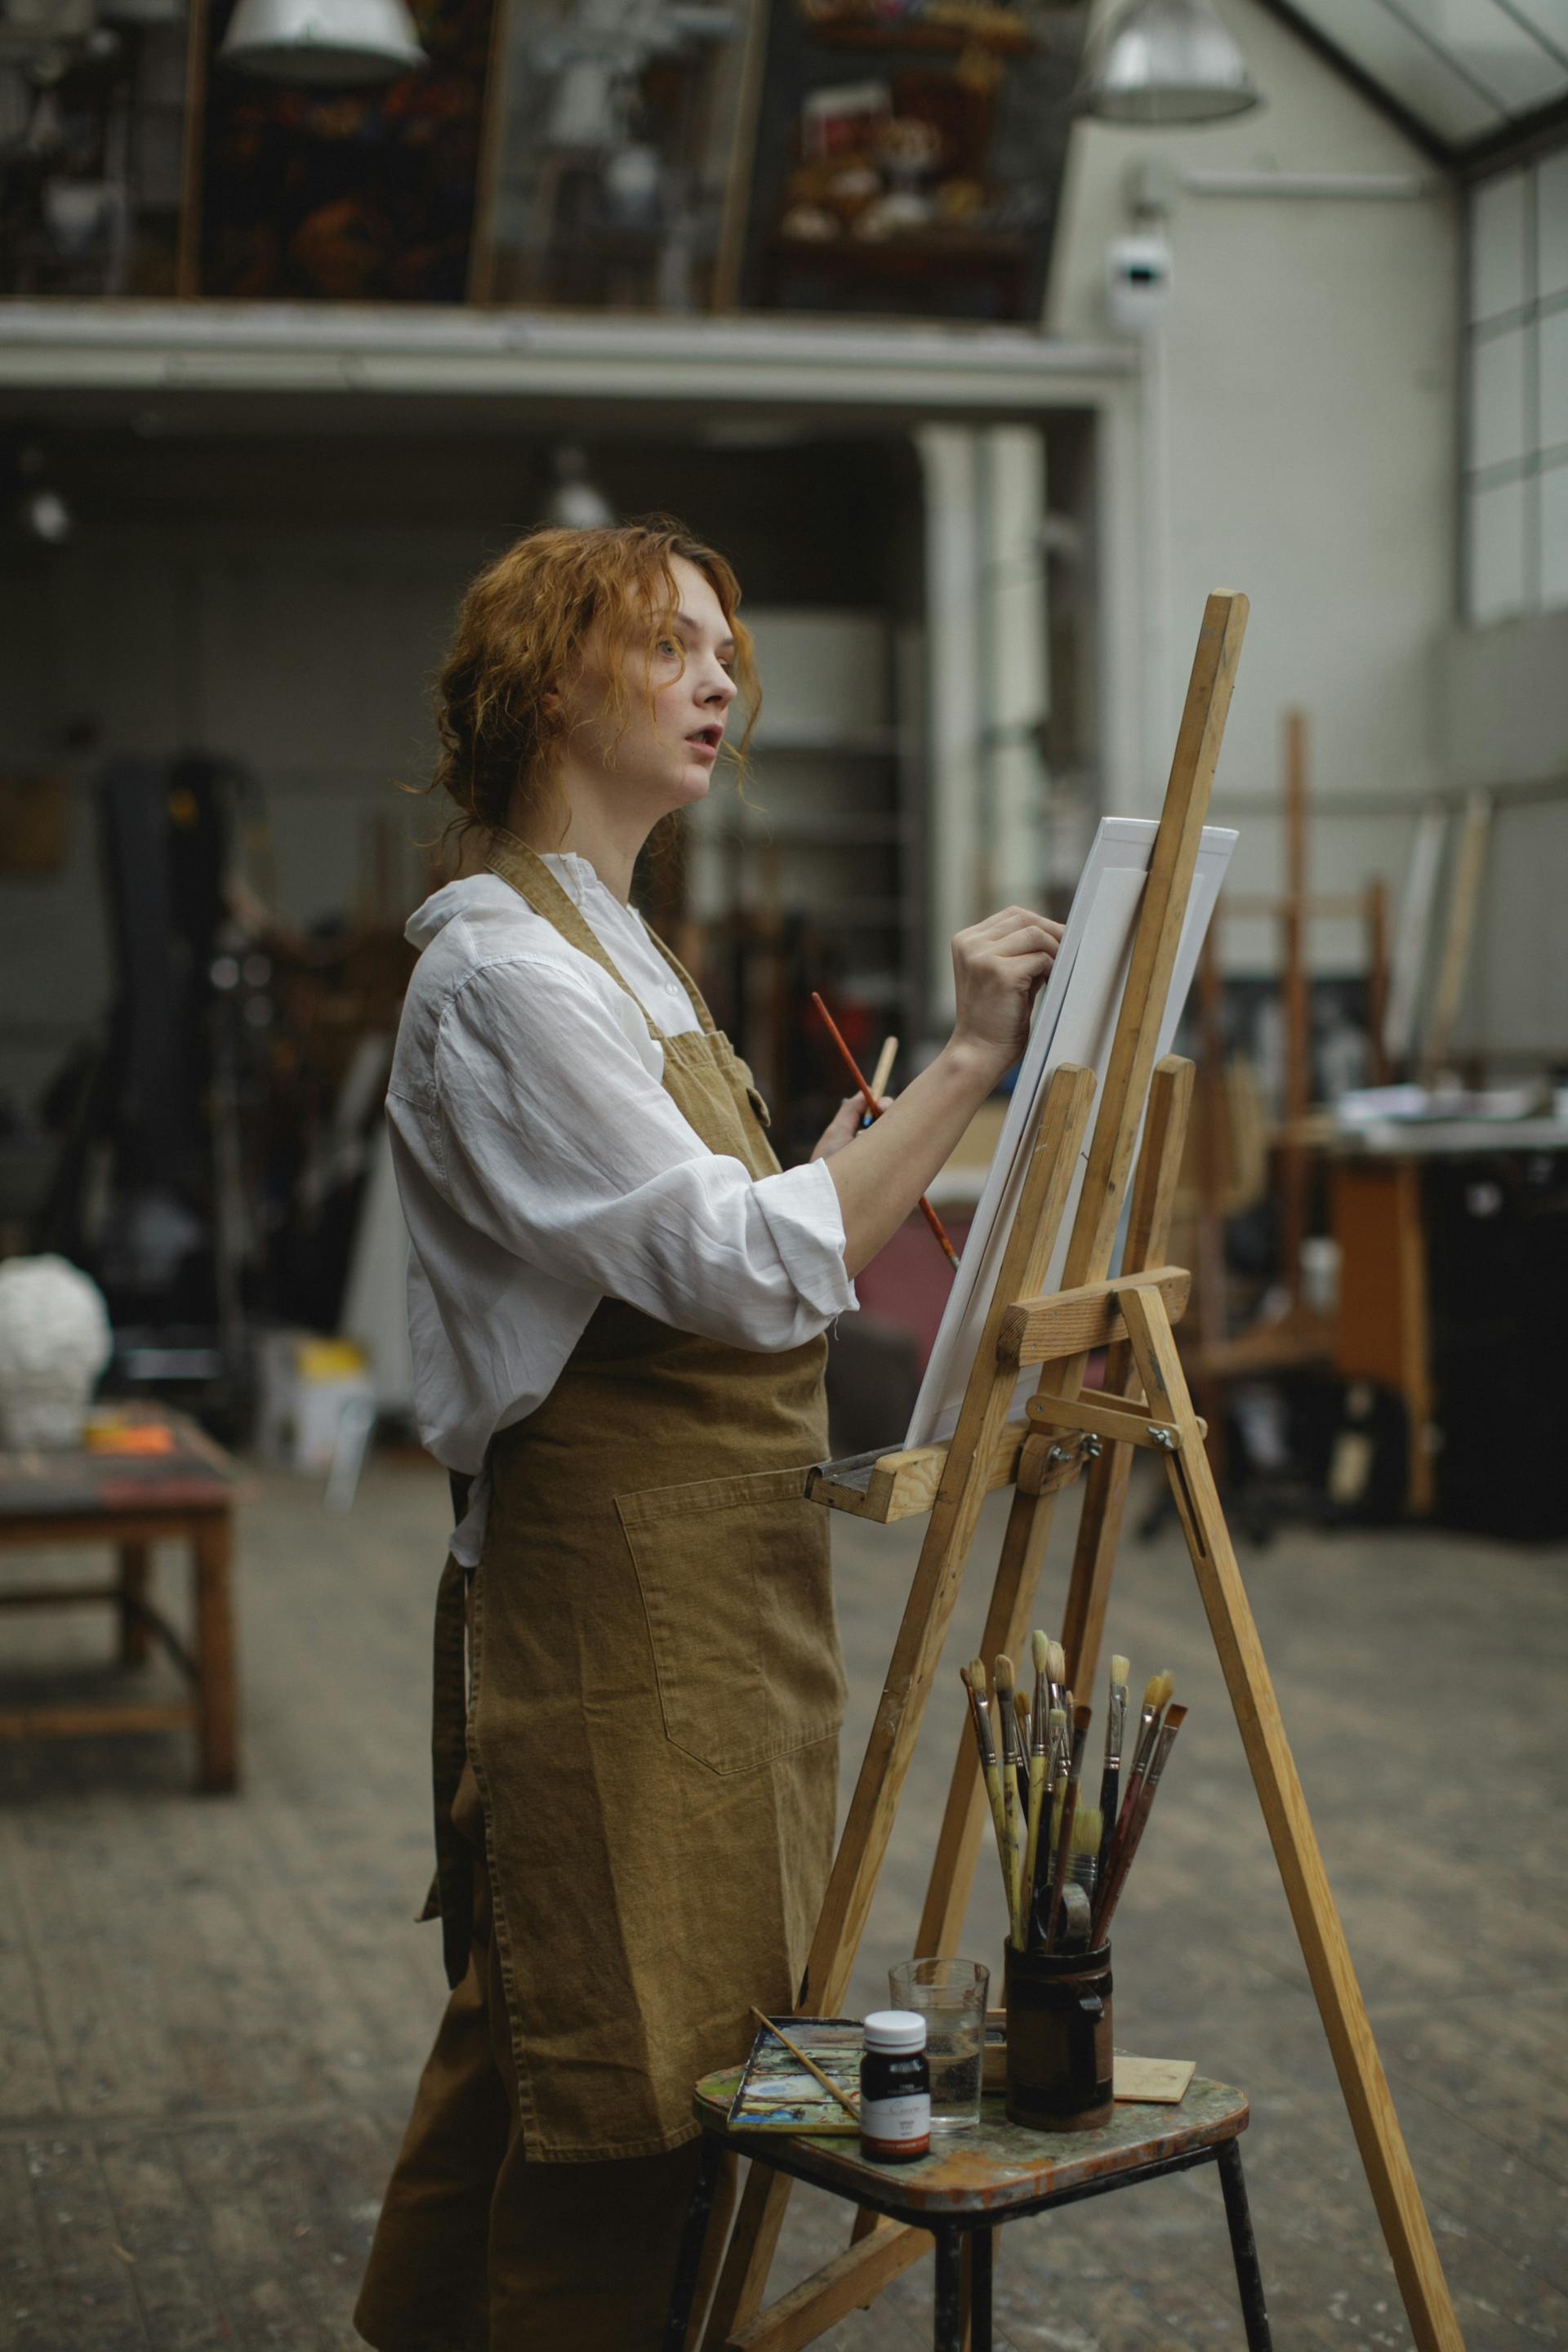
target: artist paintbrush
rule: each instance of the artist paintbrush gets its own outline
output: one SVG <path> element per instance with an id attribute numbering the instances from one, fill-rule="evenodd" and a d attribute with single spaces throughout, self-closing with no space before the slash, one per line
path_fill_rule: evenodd
<path id="1" fill-rule="evenodd" d="M 881 1105 L 879 1097 L 867 1082 L 821 996 L 814 991 L 812 1002 L 828 1030 L 853 1083 L 861 1094 L 868 1113 L 873 1120 L 881 1116 Z M 927 1198 L 922 1193 L 918 1204 L 927 1223 L 954 1269 L 959 1265 L 959 1255 L 939 1217 Z"/>
<path id="2" fill-rule="evenodd" d="M 1117 1654 L 1110 1662 L 1108 1712 L 1100 1792 L 1100 1810 L 1102 1820 L 1102 1841 L 1099 1859 L 1102 1877 L 1116 1822 L 1128 1693 L 1129 1659 Z"/>
<path id="3" fill-rule="evenodd" d="M 1067 1882 L 1072 1846 L 1073 1828 L 1079 1803 L 1083 1757 L 1092 1710 L 1087 1706 L 1076 1709 L 1070 1758 L 1062 1808 L 1060 1826 L 1056 1837 L 1051 1894 L 1045 1937 L 1045 1949 L 1048 1954 L 1056 1948 L 1063 1895 Z"/>
<path id="4" fill-rule="evenodd" d="M 1050 1735 L 1050 1715 L 1047 1683 L 1044 1669 L 1047 1646 L 1045 1635 L 1037 1631 L 1030 1639 L 1036 1669 L 1035 1703 L 1030 1727 L 1026 1846 L 1023 1876 L 1026 1939 L 1031 1932 L 1041 1821 L 1047 1802 L 1048 1745 Z"/>
<path id="5" fill-rule="evenodd" d="M 1139 1731 L 1119 1813 L 1101 1874 L 1102 1883 L 1115 1874 L 1119 1864 L 1121 1851 L 1128 1835 L 1159 1731 L 1161 1720 L 1173 1688 L 1173 1677 L 1166 1671 L 1151 1677 L 1144 1693 Z"/>
<path id="6" fill-rule="evenodd" d="M 1012 1884 L 1007 1863 L 1001 1770 L 992 1731 L 983 1659 L 976 1658 L 959 1671 L 967 1691 L 1009 1911 L 1012 1915 Z"/>
<path id="7" fill-rule="evenodd" d="M 1070 1709 L 1067 1705 L 1066 1682 L 1067 1665 L 1065 1649 L 1059 1640 L 1048 1643 L 1047 1654 L 1048 1704 L 1053 1708 L 1062 1709 L 1066 1722 L 1070 1726 L 1071 1718 Z M 1065 1765 L 1066 1752 L 1064 1748 L 1063 1761 Z"/>
<path id="8" fill-rule="evenodd" d="M 1063 1914 L 1059 1928 L 1060 1940 L 1067 1948 L 1072 1948 L 1079 1929 L 1074 1921 L 1081 1921 L 1081 1930 L 1087 1933 L 1091 1922 L 1103 1818 L 1098 1807 L 1079 1802 L 1074 1818 L 1066 1883 L 1062 1892 Z M 1072 1902 L 1075 1895 L 1080 1899 L 1081 1910 Z M 1068 1917 L 1068 1906 L 1072 1906 L 1072 1916 Z"/>
<path id="9" fill-rule="evenodd" d="M 1013 1660 L 1005 1654 L 999 1654 L 994 1660 L 993 1683 L 1002 1761 L 1004 1818 L 1010 1895 L 1010 1914 L 1016 1935 L 1023 1937 L 1023 1860 L 1026 1836 L 1019 1796 L 1016 1748 L 1017 1729 L 1014 1703 L 1015 1685 Z"/>
<path id="10" fill-rule="evenodd" d="M 1014 1703 L 1017 1734 L 1015 1763 L 1018 1788 L 1021 1835 L 1026 1827 L 1029 1801 L 1029 1763 L 1031 1749 L 1031 1717 L 1027 1701 L 1022 1689 L 1015 1690 Z"/>
<path id="11" fill-rule="evenodd" d="M 858 2122 L 860 2116 L 858 2103 L 841 2088 L 819 2067 L 798 2043 L 775 2022 L 753 2007 L 750 2010 L 753 2019 L 775 2037 L 790 2053 L 793 2058 Z"/>
<path id="12" fill-rule="evenodd" d="M 1035 1863 L 1026 1891 L 1026 1934 L 1030 1948 L 1036 1948 L 1042 1935 L 1048 1900 L 1050 1865 L 1054 1835 L 1058 1823 L 1056 1799 L 1058 1783 L 1058 1761 L 1067 1738 L 1065 1712 L 1058 1706 L 1048 1710 L 1044 1767 L 1038 1811 L 1033 1824 Z"/>
<path id="13" fill-rule="evenodd" d="M 1185 1706 L 1172 1705 L 1164 1717 L 1138 1799 L 1136 1815 L 1122 1843 L 1112 1874 L 1101 1889 L 1091 1931 L 1097 1948 L 1107 1937 L 1114 1911 L 1142 1838 L 1174 1741 L 1187 1713 Z"/>

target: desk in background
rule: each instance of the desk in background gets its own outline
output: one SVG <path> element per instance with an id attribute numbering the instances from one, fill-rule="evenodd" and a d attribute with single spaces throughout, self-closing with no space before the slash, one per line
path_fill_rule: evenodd
<path id="1" fill-rule="evenodd" d="M 188 1698 L 0 1708 L 0 1739 L 95 1737 L 193 1727 L 197 1735 L 199 1788 L 230 1793 L 238 1787 L 237 1706 L 231 1585 L 232 1514 L 241 1493 L 236 1464 L 185 1416 L 152 1406 L 102 1407 L 97 1423 L 120 1424 L 121 1450 L 90 1444 L 78 1449 L 0 1451 L 0 1549 L 31 1549 L 47 1546 L 111 1547 L 117 1554 L 117 1576 L 109 1582 L 13 1584 L 0 1565 L 0 1609 L 107 1604 L 118 1616 L 119 1662 L 132 1668 L 145 1663 L 155 1640 L 168 1652 L 192 1687 Z M 194 1649 L 165 1620 L 151 1600 L 152 1545 L 161 1539 L 184 1540 L 189 1547 L 193 1584 Z"/>
<path id="2" fill-rule="evenodd" d="M 1331 1226 L 1342 1254 L 1335 1369 L 1344 1381 L 1367 1381 L 1401 1397 L 1409 1434 L 1408 1510 L 1477 1533 L 1538 1538 L 1568 1535 L 1568 1372 L 1556 1338 L 1568 1300 L 1568 1119 L 1542 1118 L 1507 1121 L 1464 1119 L 1384 1123 L 1337 1135 L 1331 1149 Z"/>

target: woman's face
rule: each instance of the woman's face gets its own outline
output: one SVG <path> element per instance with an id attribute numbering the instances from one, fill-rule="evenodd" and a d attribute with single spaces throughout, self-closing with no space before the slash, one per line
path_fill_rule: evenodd
<path id="1" fill-rule="evenodd" d="M 603 667 L 591 655 L 574 699 L 581 709 L 565 740 L 568 763 L 608 771 L 617 797 L 634 801 L 650 821 L 706 796 L 738 687 L 732 674 L 733 636 L 712 585 L 700 568 L 678 557 L 671 564 L 677 589 L 677 609 L 667 620 L 649 656 L 645 642 L 634 643 L 619 656 L 625 699 L 624 724 L 605 699 Z"/>

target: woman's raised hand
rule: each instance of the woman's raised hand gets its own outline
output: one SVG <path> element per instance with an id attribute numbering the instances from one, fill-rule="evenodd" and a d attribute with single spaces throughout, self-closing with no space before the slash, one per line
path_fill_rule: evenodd
<path id="1" fill-rule="evenodd" d="M 954 937 L 952 946 L 957 1006 L 952 1044 L 991 1065 L 993 1084 L 1024 1054 L 1033 1003 L 1054 961 L 1065 926 L 1029 909 L 1011 906 Z"/>

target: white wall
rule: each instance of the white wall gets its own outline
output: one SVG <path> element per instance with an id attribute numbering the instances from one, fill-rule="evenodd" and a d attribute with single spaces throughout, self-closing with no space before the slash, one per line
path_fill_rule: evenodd
<path id="1" fill-rule="evenodd" d="M 1152 133 L 1081 122 L 1073 130 L 1047 323 L 1059 335 L 1103 334 L 1105 247 L 1133 226 L 1126 197 L 1130 167 L 1157 155 L 1176 171 L 1365 174 L 1429 182 L 1415 197 L 1239 196 L 1179 192 L 1165 226 L 1175 268 L 1161 352 L 1143 379 L 1142 414 L 1111 440 L 1143 477 L 1135 501 L 1112 482 L 1106 498 L 1137 512 L 1114 573 L 1109 634 L 1106 805 L 1151 807 L 1160 790 L 1205 594 L 1217 585 L 1246 589 L 1253 607 L 1215 797 L 1279 790 L 1281 709 L 1297 701 L 1310 715 L 1314 779 L 1325 792 L 1413 799 L 1441 780 L 1430 650 L 1453 614 L 1458 220 L 1454 197 L 1410 142 L 1253 0 L 1219 0 L 1268 103 L 1228 125 Z M 1314 827 L 1314 881 L 1326 891 L 1351 887 L 1380 870 L 1397 882 L 1409 828 L 1397 818 L 1368 816 Z M 1277 828 L 1246 817 L 1236 887 L 1272 888 L 1279 874 Z M 1232 961 L 1268 967 L 1270 943 L 1236 924 L 1227 945 Z M 1344 969 L 1346 941 L 1326 932 L 1315 943 L 1315 961 Z M 1152 685 L 1144 725 L 1128 727 L 1125 699 Z"/>

